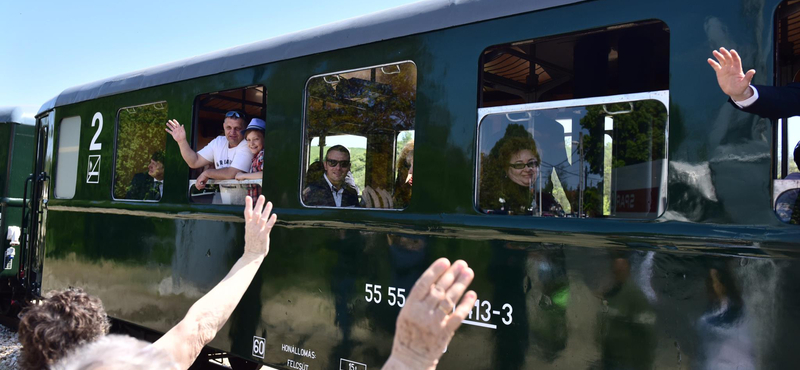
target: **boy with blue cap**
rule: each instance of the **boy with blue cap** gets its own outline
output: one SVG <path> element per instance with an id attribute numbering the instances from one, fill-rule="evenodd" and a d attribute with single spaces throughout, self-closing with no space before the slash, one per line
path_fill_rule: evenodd
<path id="1" fill-rule="evenodd" d="M 247 127 L 242 133 L 246 140 L 248 148 L 253 155 L 249 173 L 238 173 L 235 177 L 236 180 L 241 180 L 262 179 L 263 175 L 263 147 L 265 127 L 265 121 L 259 118 L 253 118 Z M 261 187 L 257 185 L 249 185 L 247 194 L 255 199 L 261 194 Z"/>

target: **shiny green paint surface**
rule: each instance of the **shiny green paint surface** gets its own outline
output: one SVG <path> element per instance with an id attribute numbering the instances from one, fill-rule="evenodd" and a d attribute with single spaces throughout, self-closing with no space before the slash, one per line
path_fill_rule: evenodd
<path id="1" fill-rule="evenodd" d="M 289 360 L 307 363 L 310 369 L 337 368 L 341 357 L 379 367 L 389 354 L 394 323 L 399 307 L 386 304 L 388 286 L 409 289 L 426 266 L 438 257 L 463 258 L 475 269 L 478 296 L 498 307 L 508 302 L 518 314 L 510 326 L 493 317 L 496 330 L 464 325 L 443 357 L 440 368 L 699 368 L 709 359 L 709 330 L 701 326 L 709 301 L 707 282 L 710 269 L 733 269 L 749 313 L 745 316 L 759 368 L 784 368 L 797 362 L 797 355 L 775 343 L 788 343 L 799 327 L 796 280 L 799 228 L 778 222 L 770 209 L 771 123 L 737 111 L 726 103 L 706 62 L 711 48 L 733 43 L 748 67 L 757 68 L 756 83 L 771 84 L 772 13 L 778 2 L 651 2 L 612 0 L 583 3 L 300 58 L 57 108 L 57 120 L 80 114 L 82 123 L 77 192 L 73 200 L 51 200 L 47 223 L 44 290 L 81 285 L 102 298 L 112 316 L 163 332 L 176 323 L 192 303 L 224 276 L 242 251 L 241 207 L 190 204 L 185 193 L 189 173 L 174 142 L 168 139 L 164 197 L 158 204 L 111 201 L 115 113 L 121 107 L 167 100 L 172 118 L 190 124 L 195 95 L 257 84 L 268 90 L 264 195 L 275 203 L 280 222 L 272 234 L 272 252 L 229 322 L 211 345 L 250 358 L 253 335 L 267 338 L 265 363 L 285 369 Z M 479 54 L 488 46 L 649 19 L 660 19 L 670 27 L 670 86 L 668 211 L 655 221 L 507 217 L 480 214 L 473 206 Z M 308 209 L 299 204 L 304 84 L 313 75 L 411 59 L 418 67 L 414 195 L 408 208 L 402 212 Z M 85 184 L 88 154 L 102 154 L 100 184 Z M 96 130 L 89 125 L 95 112 L 103 113 L 102 150 L 90 153 L 87 148 Z M 365 284 L 381 284 L 385 301 L 378 305 L 365 301 Z M 625 310 L 656 320 L 632 324 L 609 313 Z M 634 289 L 638 271 L 648 271 L 655 301 L 646 289 Z M 314 350 L 314 359 L 285 352 L 283 344 Z M 688 167 L 708 171 L 710 177 L 697 179 L 682 169 Z M 620 263 L 634 273 L 627 278 Z"/>
<path id="2" fill-rule="evenodd" d="M 10 139 L 11 139 L 12 124 L 2 123 L 0 126 L 0 144 L 4 149 L 0 151 L 0 174 L 2 174 L 2 177 L 0 177 L 0 194 L 5 195 L 5 185 L 7 181 L 8 160 L 9 156 L 8 149 L 11 143 Z"/>

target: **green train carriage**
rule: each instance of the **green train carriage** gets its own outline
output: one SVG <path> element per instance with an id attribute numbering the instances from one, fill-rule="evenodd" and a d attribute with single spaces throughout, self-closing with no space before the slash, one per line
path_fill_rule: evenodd
<path id="1" fill-rule="evenodd" d="M 33 293 L 79 285 L 102 298 L 110 315 L 129 331 L 156 334 L 174 326 L 194 301 L 222 278 L 242 250 L 241 204 L 194 191 L 190 186 L 198 174 L 185 165 L 175 144 L 161 130 L 168 117 L 185 123 L 196 150 L 216 136 L 226 111 L 236 109 L 267 120 L 262 193 L 274 203 L 281 222 L 272 233 L 272 252 L 233 316 L 210 346 L 238 357 L 284 369 L 362 369 L 381 366 L 389 354 L 396 316 L 414 280 L 436 258 L 464 259 L 475 269 L 479 302 L 442 357 L 439 368 L 667 368 L 729 366 L 744 368 L 788 368 L 797 361 L 789 346 L 800 323 L 796 288 L 798 226 L 782 222 L 775 212 L 776 191 L 789 187 L 787 141 L 794 129 L 788 118 L 775 123 L 738 112 L 726 103 L 705 60 L 713 47 L 734 46 L 762 84 L 785 84 L 799 65 L 792 44 L 797 2 L 647 2 L 623 0 L 517 2 L 513 1 L 425 2 L 71 88 L 44 105 L 38 114 L 37 174 L 31 205 L 44 226 L 28 228 Z M 308 205 L 301 196 L 326 148 L 338 144 L 352 147 L 353 176 L 365 207 L 343 209 Z M 541 195 L 533 203 L 511 206 L 502 185 L 503 172 L 491 172 L 494 147 L 515 131 L 536 141 L 536 181 L 528 180 L 530 194 L 549 194 L 550 207 Z M 164 151 L 164 190 L 158 201 L 128 197 L 127 185 L 154 152 Z M 413 137 L 414 189 L 406 203 L 392 199 L 402 178 L 400 150 Z"/>
<path id="2" fill-rule="evenodd" d="M 24 270 L 20 274 L 20 262 L 23 257 L 22 251 L 19 246 L 29 213 L 23 216 L 25 212 L 23 194 L 25 190 L 26 180 L 33 172 L 34 156 L 33 148 L 35 131 L 34 125 L 36 111 L 36 107 L 7 106 L 0 108 L 0 153 L 0 220 L 0 229 L 2 233 L 2 243 L 0 247 L 4 255 L 0 278 L 3 282 L 0 292 L 3 296 L 3 311 L 7 312 L 13 308 L 7 305 L 13 299 L 22 299 L 24 291 L 21 284 L 24 278 Z"/>

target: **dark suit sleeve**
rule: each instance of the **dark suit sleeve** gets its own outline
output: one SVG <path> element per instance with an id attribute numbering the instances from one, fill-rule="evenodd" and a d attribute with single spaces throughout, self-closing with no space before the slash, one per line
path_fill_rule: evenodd
<path id="1" fill-rule="evenodd" d="M 732 105 L 738 109 L 766 118 L 775 119 L 796 116 L 800 115 L 800 83 L 792 83 L 788 85 L 780 87 L 754 85 L 758 91 L 759 97 L 753 104 L 745 108 L 740 108 L 729 99 Z"/>

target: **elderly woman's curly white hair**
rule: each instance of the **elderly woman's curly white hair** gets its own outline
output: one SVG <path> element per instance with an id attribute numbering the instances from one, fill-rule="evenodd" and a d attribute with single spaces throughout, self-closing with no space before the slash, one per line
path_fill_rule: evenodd
<path id="1" fill-rule="evenodd" d="M 180 369 L 169 354 L 152 346 L 147 342 L 123 335 L 107 335 L 95 341 L 80 347 L 50 368 L 53 370 L 147 370 Z"/>

